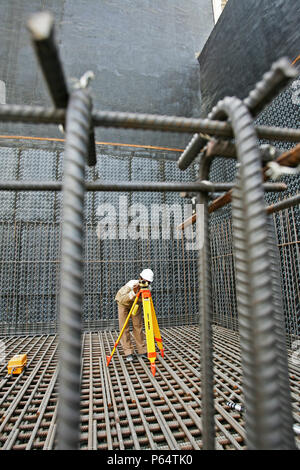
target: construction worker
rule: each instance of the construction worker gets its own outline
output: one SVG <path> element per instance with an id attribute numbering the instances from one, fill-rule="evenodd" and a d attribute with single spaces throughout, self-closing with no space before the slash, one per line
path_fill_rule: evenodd
<path id="1" fill-rule="evenodd" d="M 143 280 L 149 283 L 153 282 L 154 275 L 152 269 L 144 269 L 140 274 L 139 280 L 131 280 L 118 291 L 115 298 L 118 304 L 118 315 L 120 332 L 123 327 L 132 305 L 139 290 L 139 281 Z M 143 322 L 141 304 L 142 301 L 139 298 L 138 302 L 140 305 L 136 315 L 131 317 L 132 320 L 133 332 L 137 348 L 138 356 L 147 358 L 147 349 L 144 331 L 143 330 Z M 130 362 L 134 361 L 136 357 L 133 355 L 134 349 L 130 337 L 129 323 L 128 323 L 121 338 L 121 342 L 126 359 L 126 361 Z"/>

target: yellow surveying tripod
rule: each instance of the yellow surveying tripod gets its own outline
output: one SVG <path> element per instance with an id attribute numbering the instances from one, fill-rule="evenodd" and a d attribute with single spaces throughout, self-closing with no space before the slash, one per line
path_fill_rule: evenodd
<path id="1" fill-rule="evenodd" d="M 144 315 L 144 320 L 146 336 L 147 350 L 147 355 L 150 362 L 152 374 L 155 375 L 156 369 L 155 363 L 156 357 L 155 341 L 156 341 L 162 357 L 164 357 L 164 350 L 157 320 L 150 290 L 148 282 L 143 280 L 139 282 L 140 289 L 137 294 L 134 302 L 130 310 L 123 327 L 117 340 L 110 355 L 106 357 L 108 366 L 117 347 L 131 316 L 135 316 L 138 310 L 139 306 L 137 303 L 140 296 L 142 297 L 142 304 Z"/>

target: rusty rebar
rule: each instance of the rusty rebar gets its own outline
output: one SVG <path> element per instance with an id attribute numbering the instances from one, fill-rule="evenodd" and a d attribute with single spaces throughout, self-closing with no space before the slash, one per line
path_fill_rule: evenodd
<path id="1" fill-rule="evenodd" d="M 81 319 L 83 295 L 83 222 L 84 200 L 84 171 L 85 159 L 88 149 L 91 104 L 89 96 L 85 90 L 79 90 L 71 96 L 68 108 L 66 126 L 65 168 L 64 176 L 61 263 L 60 320 L 60 400 L 58 412 L 58 445 L 60 450 L 77 449 L 79 441 L 80 391 L 81 336 Z"/>

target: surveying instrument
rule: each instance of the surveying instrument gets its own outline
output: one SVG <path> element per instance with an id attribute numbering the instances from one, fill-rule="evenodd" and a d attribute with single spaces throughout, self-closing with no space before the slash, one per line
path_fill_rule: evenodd
<path id="1" fill-rule="evenodd" d="M 139 285 L 140 289 L 137 294 L 133 304 L 129 312 L 123 327 L 117 340 L 114 346 L 110 356 L 106 356 L 107 360 L 107 366 L 108 366 L 117 347 L 131 316 L 135 316 L 139 308 L 139 304 L 137 303 L 140 297 L 142 298 L 142 305 L 144 316 L 144 320 L 147 348 L 147 356 L 150 362 L 152 375 L 155 376 L 156 369 L 155 362 L 157 355 L 155 345 L 155 341 L 156 341 L 162 357 L 164 357 L 164 350 L 157 320 L 148 281 L 140 280 Z"/>

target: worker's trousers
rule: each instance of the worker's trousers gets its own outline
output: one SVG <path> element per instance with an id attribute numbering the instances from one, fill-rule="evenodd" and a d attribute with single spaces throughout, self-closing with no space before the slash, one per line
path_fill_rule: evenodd
<path id="1" fill-rule="evenodd" d="M 131 316 L 132 325 L 133 329 L 133 334 L 136 344 L 138 354 L 143 354 L 147 352 L 147 348 L 145 339 L 145 335 L 143 329 L 143 322 L 141 308 L 140 306 L 138 313 L 134 316 Z M 134 350 L 134 347 L 131 341 L 130 334 L 129 321 L 126 327 L 121 338 L 121 344 L 123 348 L 125 356 L 133 354 Z M 121 332 L 121 328 L 122 329 L 130 310 L 130 307 L 127 307 L 118 303 L 118 309 L 119 327 Z"/>

